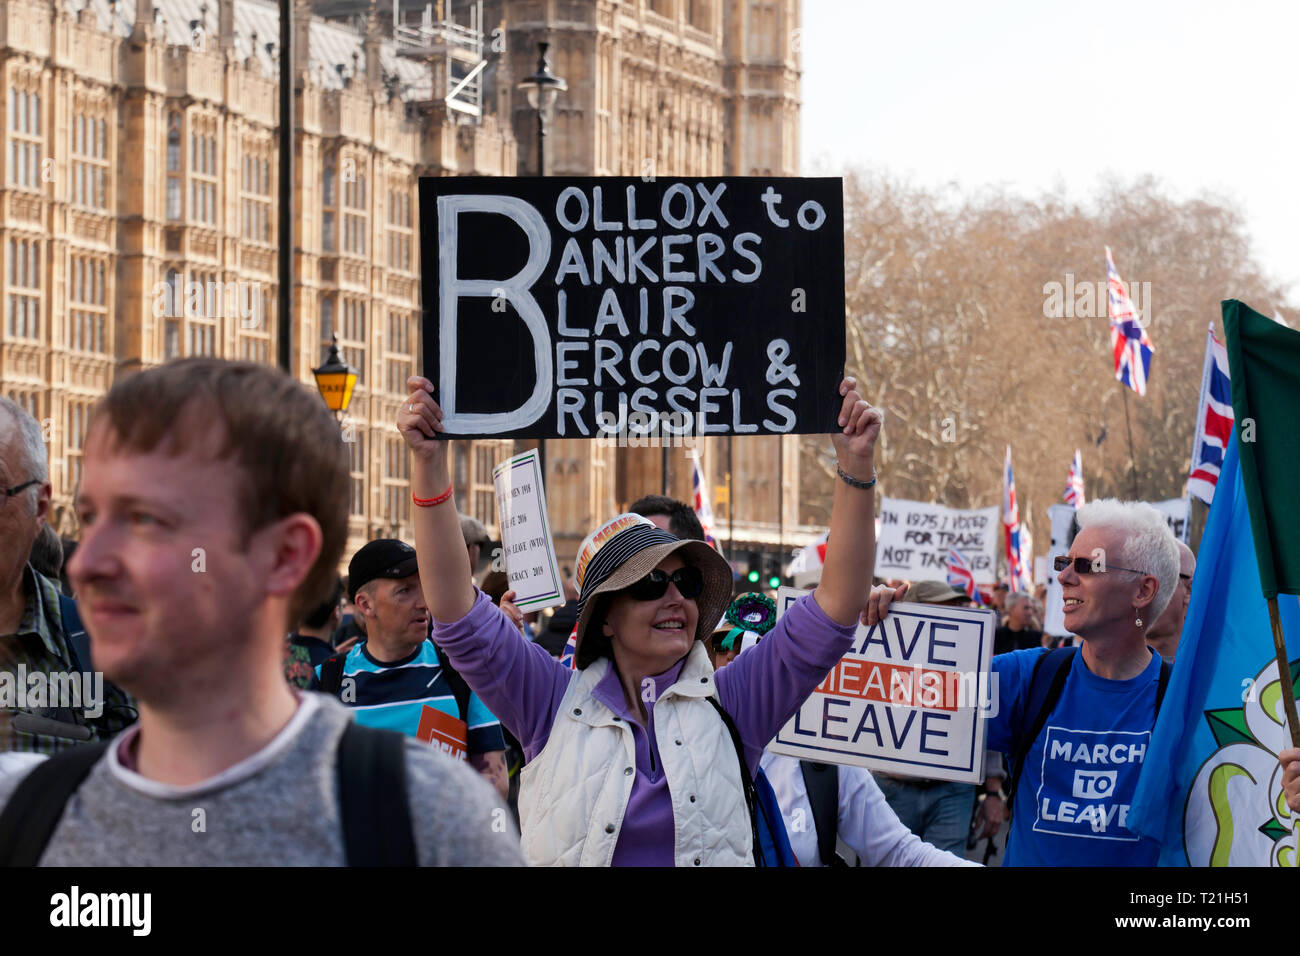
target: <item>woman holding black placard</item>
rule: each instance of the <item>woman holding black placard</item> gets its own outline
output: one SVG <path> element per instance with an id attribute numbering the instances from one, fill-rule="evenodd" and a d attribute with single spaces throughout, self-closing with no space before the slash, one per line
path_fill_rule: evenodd
<path id="1" fill-rule="evenodd" d="M 680 540 L 635 515 L 622 515 L 601 526 L 581 545 L 576 572 L 580 590 L 576 671 L 559 664 L 537 645 L 530 644 L 471 582 L 450 483 L 441 414 L 428 380 L 413 376 L 396 424 L 415 454 L 412 481 L 417 552 L 437 642 L 478 695 L 523 744 L 527 758 L 520 798 L 524 855 L 533 864 L 646 865 L 746 865 L 755 859 L 749 780 L 764 747 L 848 648 L 870 589 L 874 559 L 874 452 L 882 415 L 859 396 L 854 378 L 840 383 L 840 432 L 832 436 L 839 463 L 825 567 L 818 590 L 794 604 L 765 640 L 715 677 L 704 644 L 731 597 L 732 570 L 715 550 L 701 542 Z"/>

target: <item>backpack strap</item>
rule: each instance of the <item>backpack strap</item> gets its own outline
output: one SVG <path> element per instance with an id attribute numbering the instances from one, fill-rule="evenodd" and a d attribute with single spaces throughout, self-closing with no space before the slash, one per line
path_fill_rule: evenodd
<path id="1" fill-rule="evenodd" d="M 107 749 L 109 742 L 104 741 L 75 747 L 59 753 L 36 765 L 16 787 L 0 815 L 0 866 L 32 867 L 37 865 L 63 814 L 66 804 Z"/>
<path id="2" fill-rule="evenodd" d="M 73 670 L 83 672 L 92 670 L 89 640 L 75 601 L 66 595 L 59 593 L 59 600 L 62 624 L 70 656 L 70 663 Z"/>
<path id="3" fill-rule="evenodd" d="M 452 691 L 458 706 L 462 720 L 466 723 L 468 733 L 469 713 L 469 702 L 472 691 L 466 681 L 454 668 L 445 654 L 435 643 L 434 646 L 435 652 L 444 675 Z"/>
<path id="4" fill-rule="evenodd" d="M 1155 704 L 1155 714 L 1157 718 L 1172 671 L 1172 666 L 1170 662 L 1162 658 L 1159 678 L 1157 688 Z"/>
<path id="5" fill-rule="evenodd" d="M 743 745 L 738 731 L 732 719 L 716 699 L 710 696 L 705 698 L 717 712 L 730 734 L 738 759 L 744 795 L 750 818 L 753 843 L 753 852 L 756 866 L 765 866 L 760 839 L 758 820 L 758 802 L 756 789 L 745 759 Z"/>
<path id="6" fill-rule="evenodd" d="M 838 790 L 838 765 L 799 760 L 800 766 L 817 834 L 818 851 L 824 866 L 848 866 L 837 853 L 839 795 Z"/>
<path id="7" fill-rule="evenodd" d="M 317 689 L 332 696 L 338 697 L 341 689 L 345 662 L 348 652 L 341 652 L 333 655 L 322 662 L 320 676 Z"/>
<path id="8" fill-rule="evenodd" d="M 1060 697 L 1078 650 L 1072 646 L 1055 649 L 1039 656 L 1032 671 L 1030 686 L 1022 716 L 1021 725 L 1022 730 L 1015 740 L 1010 780 L 1007 790 L 1007 805 L 1013 812 L 1016 792 L 1023 767 L 1029 752 Z M 1026 731 L 1025 718 L 1031 720 Z"/>
<path id="9" fill-rule="evenodd" d="M 340 740 L 337 755 L 337 773 L 343 836 L 347 865 L 351 867 L 411 867 L 419 865 L 407 798 L 405 751 L 405 737 L 398 733 L 365 727 L 350 720 Z"/>

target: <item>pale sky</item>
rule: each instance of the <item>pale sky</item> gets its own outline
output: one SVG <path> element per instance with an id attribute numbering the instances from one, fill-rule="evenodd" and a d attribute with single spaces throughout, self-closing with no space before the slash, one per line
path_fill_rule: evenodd
<path id="1" fill-rule="evenodd" d="M 1300 4 L 1292 0 L 1219 2 L 1204 0 L 980 0 L 914 0 L 908 4 L 874 0 L 802 0 L 802 162 L 804 175 L 837 173 L 847 164 L 862 164 L 930 188 L 956 181 L 964 194 L 993 183 L 1030 197 L 1063 183 L 1071 199 L 1084 200 L 1096 193 L 1102 174 L 1113 173 L 1126 181 L 1150 172 L 1179 200 L 1209 190 L 1232 201 L 1243 212 L 1256 260 L 1268 275 L 1288 287 L 1290 305 L 1300 306 L 1300 69 Z"/>

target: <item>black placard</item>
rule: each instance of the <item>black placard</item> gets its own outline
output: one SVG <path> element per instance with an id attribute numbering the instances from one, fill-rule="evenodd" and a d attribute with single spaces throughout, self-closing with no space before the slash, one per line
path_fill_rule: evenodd
<path id="1" fill-rule="evenodd" d="M 821 433 L 835 431 L 845 351 L 842 181 L 836 178 L 467 178 L 420 179 L 423 286 L 424 375 L 436 383 L 448 437 L 571 437 Z"/>

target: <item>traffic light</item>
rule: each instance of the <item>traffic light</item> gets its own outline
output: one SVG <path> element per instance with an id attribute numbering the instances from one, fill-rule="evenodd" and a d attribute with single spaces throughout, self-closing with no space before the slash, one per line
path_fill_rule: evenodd
<path id="1" fill-rule="evenodd" d="M 748 582 L 752 585 L 757 585 L 761 578 L 761 553 L 752 551 L 748 553 L 748 572 L 746 576 Z"/>
<path id="2" fill-rule="evenodd" d="M 767 587 L 774 590 L 782 586 L 784 582 L 781 570 L 781 565 L 780 558 L 776 556 L 768 556 L 765 563 L 765 578 Z"/>

